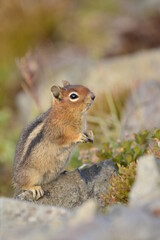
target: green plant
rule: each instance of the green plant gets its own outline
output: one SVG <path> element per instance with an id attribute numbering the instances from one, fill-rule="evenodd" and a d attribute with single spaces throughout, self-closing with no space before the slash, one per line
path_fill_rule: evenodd
<path id="1" fill-rule="evenodd" d="M 108 143 L 103 144 L 103 148 L 100 149 L 97 154 L 98 156 L 101 160 L 106 159 L 112 158 L 113 162 L 114 161 L 117 168 L 118 170 L 118 164 L 127 167 L 132 162 L 136 162 L 137 159 L 141 156 L 148 153 L 152 149 L 156 147 L 158 149 L 157 141 L 159 141 L 160 137 L 160 130 L 156 129 L 152 131 L 149 131 L 145 130 L 138 133 L 132 135 L 130 139 L 126 139 L 122 141 L 118 140 L 119 141 L 106 142 Z"/>
<path id="2" fill-rule="evenodd" d="M 106 205 L 110 205 L 115 204 L 118 202 L 122 203 L 127 204 L 128 200 L 128 196 L 131 188 L 134 182 L 136 173 L 136 164 L 137 163 L 133 162 L 127 167 L 126 167 L 119 165 L 119 170 L 117 175 L 115 177 L 114 174 L 110 180 L 110 186 L 109 190 L 106 195 L 103 196 L 103 199 Z"/>
<path id="3" fill-rule="evenodd" d="M 160 129 L 156 129 L 152 131 L 147 131 L 147 130 L 139 132 L 140 133 L 133 134 L 132 139 L 129 140 L 119 141 L 116 143 L 109 144 L 105 144 L 103 148 L 98 152 L 98 156 L 102 159 L 107 158 L 112 158 L 117 168 L 117 175 L 112 177 L 110 180 L 110 184 L 109 191 L 102 197 L 106 205 L 111 205 L 119 202 L 124 204 L 128 204 L 128 196 L 136 175 L 136 167 L 137 159 L 141 156 L 145 154 L 152 153 L 158 158 L 160 158 L 160 150 L 159 146 L 160 146 L 159 142 L 160 138 Z"/>
<path id="4" fill-rule="evenodd" d="M 79 157 L 82 162 L 92 163 L 95 162 L 108 159 L 112 159 L 114 162 L 117 169 L 117 174 L 112 176 L 110 180 L 110 186 L 108 191 L 102 198 L 106 205 L 111 205 L 119 202 L 122 203 L 127 204 L 128 200 L 128 196 L 132 185 L 134 181 L 136 173 L 136 166 L 138 158 L 146 154 L 150 153 L 154 154 L 158 158 L 160 158 L 160 129 L 155 129 L 151 131 L 145 130 L 138 133 L 134 134 L 129 138 L 121 141 L 120 140 L 104 143 L 101 149 L 96 148 L 88 150 L 82 151 Z"/>

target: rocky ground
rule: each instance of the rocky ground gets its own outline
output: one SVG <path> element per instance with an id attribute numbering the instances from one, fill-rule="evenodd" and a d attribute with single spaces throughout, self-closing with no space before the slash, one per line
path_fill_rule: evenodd
<path id="1" fill-rule="evenodd" d="M 87 167 L 87 166 L 83 168 L 83 166 L 71 172 L 66 172 L 61 174 L 57 179 L 50 183 L 42 186 L 46 194 L 43 198 L 37 201 L 38 204 L 44 204 L 51 205 L 68 208 L 70 209 L 74 207 L 80 206 L 81 204 L 89 199 L 95 199 L 98 203 L 100 207 L 105 206 L 101 198 L 102 195 L 105 194 L 109 186 L 109 181 L 112 175 L 117 173 L 115 169 L 114 164 L 111 160 L 105 160 L 107 161 L 102 161 L 97 164 L 92 165 Z M 15 196 L 19 199 L 33 201 L 32 194 L 29 192 L 25 192 Z"/>
<path id="2" fill-rule="evenodd" d="M 159 186 L 160 178 L 160 163 L 151 155 L 140 157 L 138 164 L 137 177 L 131 192 L 130 197 L 129 206 L 124 206 L 118 204 L 109 208 L 106 213 L 102 213 L 96 200 L 90 199 L 81 206 L 67 210 L 66 208 L 46 205 L 38 205 L 34 203 L 12 199 L 2 198 L 0 200 L 0 217 L 1 239 L 9 240 L 10 239 L 58 239 L 73 240 L 71 239 L 87 240 L 91 239 L 100 240 L 107 239 L 112 240 L 132 240 L 147 239 L 158 240 L 160 235 L 160 190 Z"/>

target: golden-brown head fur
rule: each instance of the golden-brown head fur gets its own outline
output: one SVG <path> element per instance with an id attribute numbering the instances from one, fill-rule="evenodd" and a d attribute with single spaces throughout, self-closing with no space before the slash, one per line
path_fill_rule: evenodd
<path id="1" fill-rule="evenodd" d="M 51 90 L 55 99 L 54 103 L 54 107 L 57 108 L 57 107 L 60 109 L 72 112 L 77 115 L 77 114 L 81 115 L 88 111 L 94 100 L 95 96 L 88 88 L 81 85 L 70 85 L 69 82 L 65 81 L 63 83 L 63 87 L 56 86 L 52 86 Z M 75 99 L 72 99 L 72 97 L 75 97 Z"/>
<path id="2" fill-rule="evenodd" d="M 75 142 L 78 137 L 79 139 L 79 134 L 85 131 L 86 129 L 86 114 L 92 104 L 94 100 L 95 96 L 89 89 L 83 86 L 79 85 L 70 85 L 67 81 L 63 82 L 63 87 L 58 86 L 54 85 L 51 88 L 54 97 L 53 104 L 50 116 L 49 116 L 47 125 L 49 130 L 53 127 L 54 131 L 48 131 L 51 138 L 55 140 L 55 136 L 57 133 L 62 144 L 63 143 Z M 72 94 L 76 95 L 76 98 L 72 99 Z"/>

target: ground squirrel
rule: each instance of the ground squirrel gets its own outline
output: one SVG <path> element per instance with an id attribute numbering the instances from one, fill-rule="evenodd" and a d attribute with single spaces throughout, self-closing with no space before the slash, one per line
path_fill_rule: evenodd
<path id="1" fill-rule="evenodd" d="M 92 131 L 88 132 L 86 130 L 86 114 L 95 99 L 95 95 L 86 87 L 79 85 L 70 85 L 68 81 L 63 81 L 63 87 L 57 86 L 55 85 L 50 88 L 53 95 L 53 103 L 50 109 L 40 116 L 23 130 L 20 136 L 16 149 L 13 167 L 13 181 L 17 192 L 30 191 L 33 193 L 33 198 L 37 200 L 45 194 L 41 186 L 43 184 L 48 183 L 57 178 L 64 169 L 70 158 L 71 153 L 76 144 L 82 142 L 93 142 L 93 136 Z"/>

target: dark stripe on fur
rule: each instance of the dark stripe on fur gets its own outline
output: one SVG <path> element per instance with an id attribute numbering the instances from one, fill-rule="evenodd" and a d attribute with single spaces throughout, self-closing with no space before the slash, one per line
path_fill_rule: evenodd
<path id="1" fill-rule="evenodd" d="M 31 123 L 31 125 L 29 125 L 26 131 L 26 136 L 25 134 L 26 139 L 27 141 L 27 139 L 30 134 L 31 133 L 32 133 L 35 128 L 41 123 L 43 122 L 43 120 L 41 117 L 40 119 L 36 119 L 36 121 Z"/>
<path id="2" fill-rule="evenodd" d="M 22 130 L 20 137 L 17 144 L 15 154 L 13 166 L 13 171 L 15 171 L 15 169 L 18 163 L 20 163 L 22 155 L 23 155 L 24 148 L 27 140 L 29 136 L 32 132 L 38 125 L 44 121 L 51 111 L 51 108 L 48 109 L 48 110 L 37 118 L 35 120 Z M 23 162 L 24 157 L 22 160 L 22 164 Z"/>
<path id="3" fill-rule="evenodd" d="M 30 134 L 31 132 L 32 134 L 32 132 L 39 124 L 43 122 L 43 121 L 49 113 L 51 111 L 51 107 L 50 109 L 41 115 L 32 122 L 27 128 L 25 134 L 25 140 L 27 140 L 27 139 Z"/>
<path id="4" fill-rule="evenodd" d="M 42 129 L 37 135 L 31 142 L 29 145 L 25 155 L 22 161 L 23 164 L 27 158 L 30 154 L 32 150 L 32 148 L 33 150 L 35 146 L 42 140 L 43 136 L 43 127 Z"/>

